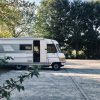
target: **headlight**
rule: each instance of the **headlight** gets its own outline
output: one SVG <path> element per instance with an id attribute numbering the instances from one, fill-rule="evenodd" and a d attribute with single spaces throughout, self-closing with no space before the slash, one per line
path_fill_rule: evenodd
<path id="1" fill-rule="evenodd" d="M 65 62 L 66 59 L 64 58 L 59 58 L 61 62 Z"/>

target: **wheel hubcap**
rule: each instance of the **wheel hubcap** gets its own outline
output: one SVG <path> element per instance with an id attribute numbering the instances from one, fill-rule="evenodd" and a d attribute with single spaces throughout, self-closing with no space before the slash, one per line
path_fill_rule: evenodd
<path id="1" fill-rule="evenodd" d="M 54 66 L 55 69 L 58 69 L 59 67 L 56 63 Z"/>
<path id="2" fill-rule="evenodd" d="M 23 67 L 20 66 L 16 66 L 17 69 L 21 69 Z"/>

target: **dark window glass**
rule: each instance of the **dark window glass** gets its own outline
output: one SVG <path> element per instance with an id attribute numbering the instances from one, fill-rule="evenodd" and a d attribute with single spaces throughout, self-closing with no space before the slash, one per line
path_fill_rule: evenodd
<path id="1" fill-rule="evenodd" d="M 30 44 L 21 44 L 20 46 L 20 50 L 32 50 L 32 45 Z"/>
<path id="2" fill-rule="evenodd" d="M 56 48 L 54 44 L 47 44 L 47 53 L 57 53 L 57 52 Z"/>

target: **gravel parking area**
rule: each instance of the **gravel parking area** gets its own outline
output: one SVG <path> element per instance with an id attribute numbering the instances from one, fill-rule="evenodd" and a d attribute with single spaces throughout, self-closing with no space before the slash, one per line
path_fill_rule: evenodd
<path id="1" fill-rule="evenodd" d="M 50 69 L 44 69 L 40 71 L 40 75 L 39 78 L 34 77 L 26 80 L 25 81 L 23 84 L 25 87 L 25 91 L 21 91 L 20 93 L 16 90 L 12 93 L 11 98 L 11 100 L 99 100 L 100 98 L 100 60 L 80 60 L 67 60 L 67 65 L 60 69 L 62 70 L 58 71 L 53 71 Z M 5 80 L 12 77 L 17 77 L 18 75 L 23 73 L 27 71 L 18 71 L 12 70 L 12 71 L 5 73 L 1 74 L 0 77 L 0 83 L 1 85 L 4 81 Z M 4 100 L 6 99 L 1 99 Z"/>

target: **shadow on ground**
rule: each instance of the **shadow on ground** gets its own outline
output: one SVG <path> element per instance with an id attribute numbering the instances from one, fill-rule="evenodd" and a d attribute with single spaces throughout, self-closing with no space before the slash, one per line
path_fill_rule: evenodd
<path id="1" fill-rule="evenodd" d="M 68 73 L 68 71 L 72 73 L 83 74 L 100 74 L 100 69 L 92 68 L 70 68 L 66 67 L 68 68 L 62 67 L 60 70 L 56 71 L 56 72 L 60 73 Z M 14 67 L 10 67 L 4 66 L 2 67 L 0 67 L 0 73 L 1 73 L 13 70 L 18 71 L 20 70 L 16 70 Z M 39 70 L 41 71 L 45 71 L 43 72 L 48 71 L 49 72 L 54 71 L 55 72 L 54 70 L 52 68 L 48 67 L 44 67 Z M 23 70 L 28 70 L 26 69 L 20 69 Z"/>
<path id="2" fill-rule="evenodd" d="M 94 69 L 90 68 L 89 69 L 85 68 L 81 68 L 83 69 L 79 68 L 67 68 L 67 70 L 68 70 L 72 73 L 85 74 L 100 74 L 100 69 L 98 69 L 92 68 Z"/>
<path id="3" fill-rule="evenodd" d="M 96 68 L 64 68 L 63 66 L 59 71 L 56 71 L 56 72 L 61 72 L 61 73 L 68 73 L 68 71 L 72 73 L 76 73 L 76 74 L 100 74 L 100 69 L 96 69 Z M 41 68 L 41 71 L 53 71 L 52 68 Z M 55 71 L 54 72 L 55 72 Z"/>

